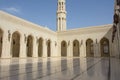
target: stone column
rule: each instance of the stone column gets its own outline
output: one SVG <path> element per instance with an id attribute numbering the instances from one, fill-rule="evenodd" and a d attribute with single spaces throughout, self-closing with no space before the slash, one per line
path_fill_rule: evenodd
<path id="1" fill-rule="evenodd" d="M 73 57 L 73 41 L 70 41 L 70 57 Z"/>
<path id="2" fill-rule="evenodd" d="M 99 45 L 98 41 L 95 45 L 94 50 L 95 48 L 95 57 L 99 57 L 99 52 L 100 54 L 99 49 Z"/>
<path id="3" fill-rule="evenodd" d="M 101 57 L 101 49 L 100 42 L 99 40 L 98 47 L 98 55 L 96 56 Z"/>
<path id="4" fill-rule="evenodd" d="M 101 56 L 101 52 L 100 43 L 97 44 L 98 48 L 98 56 L 100 57 Z"/>
<path id="5" fill-rule="evenodd" d="M 53 46 L 54 42 L 52 40 L 50 43 L 50 48 L 51 52 L 50 53 L 50 57 L 53 57 L 53 48 L 54 50 Z"/>
<path id="6" fill-rule="evenodd" d="M 56 44 L 55 41 L 52 41 L 51 44 L 51 57 L 56 57 L 57 56 L 56 53 L 57 55 L 56 48 L 57 50 L 57 45 L 54 44 Z"/>
<path id="7" fill-rule="evenodd" d="M 61 42 L 58 42 L 57 44 L 58 52 L 57 50 L 58 55 L 56 56 L 61 57 Z"/>
<path id="8" fill-rule="evenodd" d="M 45 38 L 43 41 L 43 57 L 47 57 L 47 46 Z"/>
<path id="9" fill-rule="evenodd" d="M 95 38 L 93 41 L 93 47 L 94 53 L 94 57 L 97 57 L 97 46 Z"/>
<path id="10" fill-rule="evenodd" d="M 73 46 L 72 41 L 68 41 L 67 44 L 67 56 L 69 57 L 73 57 Z"/>
<path id="11" fill-rule="evenodd" d="M 33 57 L 38 57 L 37 50 L 37 39 L 38 38 L 34 37 L 33 44 Z"/>
<path id="12" fill-rule="evenodd" d="M 26 58 L 27 57 L 26 54 L 26 50 L 27 38 L 25 34 L 23 34 L 25 35 L 21 34 L 20 39 L 20 55 L 19 53 L 21 59 L 22 58 Z"/>
<path id="13" fill-rule="evenodd" d="M 58 57 L 58 44 L 56 40 L 54 43 L 55 50 L 54 51 L 54 56 L 57 57 Z"/>
<path id="14" fill-rule="evenodd" d="M 81 52 L 80 57 L 86 57 L 86 41 L 84 40 L 82 40 L 81 47 Z"/>
<path id="15" fill-rule="evenodd" d="M 11 54 L 10 50 L 11 52 L 10 48 L 11 50 L 10 46 L 11 48 L 11 39 L 12 35 L 11 35 L 10 31 L 4 31 L 3 36 L 2 51 L 1 58 L 11 58 L 10 52 Z"/>

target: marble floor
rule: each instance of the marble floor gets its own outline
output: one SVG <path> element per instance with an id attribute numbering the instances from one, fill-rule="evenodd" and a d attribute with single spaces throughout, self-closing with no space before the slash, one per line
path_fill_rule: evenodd
<path id="1" fill-rule="evenodd" d="M 110 58 L 42 58 L 44 59 L 38 58 L 40 59 L 35 58 L 33 59 L 29 58 L 27 59 L 0 59 L 0 80 L 120 80 L 120 60 L 118 59 L 112 58 L 108 59 Z"/>

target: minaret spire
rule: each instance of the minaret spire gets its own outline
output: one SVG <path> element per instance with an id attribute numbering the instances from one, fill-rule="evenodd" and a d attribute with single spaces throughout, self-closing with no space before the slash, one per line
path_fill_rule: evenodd
<path id="1" fill-rule="evenodd" d="M 65 31 L 66 29 L 66 0 L 58 0 L 57 6 L 58 4 L 57 13 L 57 31 Z"/>

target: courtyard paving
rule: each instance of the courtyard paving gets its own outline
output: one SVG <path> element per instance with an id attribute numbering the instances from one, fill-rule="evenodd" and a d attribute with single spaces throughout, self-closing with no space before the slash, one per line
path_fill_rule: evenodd
<path id="1" fill-rule="evenodd" d="M 111 58 L 42 58 L 44 59 L 38 58 L 40 59 L 34 58 L 30 58 L 26 59 L 0 59 L 0 80 L 120 80 L 120 61 L 119 59 Z"/>

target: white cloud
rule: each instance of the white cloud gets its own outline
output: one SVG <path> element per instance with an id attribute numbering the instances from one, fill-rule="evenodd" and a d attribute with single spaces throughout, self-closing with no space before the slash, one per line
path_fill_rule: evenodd
<path id="1" fill-rule="evenodd" d="M 3 8 L 3 10 L 13 13 L 20 13 L 20 10 L 16 8 L 12 7 L 7 7 L 9 8 Z"/>

